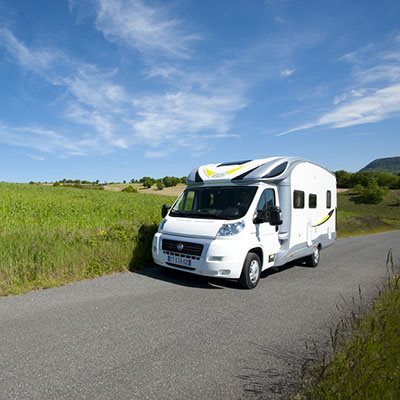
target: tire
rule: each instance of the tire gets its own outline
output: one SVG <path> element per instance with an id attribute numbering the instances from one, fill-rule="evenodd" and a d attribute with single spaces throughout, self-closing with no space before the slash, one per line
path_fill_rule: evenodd
<path id="1" fill-rule="evenodd" d="M 306 266 L 313 268 L 317 267 L 320 261 L 320 246 L 317 246 L 314 250 L 312 254 L 304 259 L 305 261 Z"/>
<path id="2" fill-rule="evenodd" d="M 252 289 L 256 287 L 259 282 L 261 274 L 261 262 L 259 257 L 256 253 L 249 252 L 246 257 L 243 267 L 241 275 L 239 281 L 240 287 L 244 289 Z"/>

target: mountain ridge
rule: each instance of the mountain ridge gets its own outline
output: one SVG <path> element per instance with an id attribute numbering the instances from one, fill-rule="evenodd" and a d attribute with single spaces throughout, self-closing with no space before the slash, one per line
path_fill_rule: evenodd
<path id="1" fill-rule="evenodd" d="M 398 174 L 400 173 L 400 156 L 395 156 L 397 157 L 391 157 L 379 158 L 374 160 L 361 169 L 360 168 L 359 172 L 363 172 L 382 171 Z"/>

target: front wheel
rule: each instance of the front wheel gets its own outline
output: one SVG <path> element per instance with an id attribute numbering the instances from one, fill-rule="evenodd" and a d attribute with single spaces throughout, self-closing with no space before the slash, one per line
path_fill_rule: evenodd
<path id="1" fill-rule="evenodd" d="M 305 262 L 308 267 L 310 267 L 314 268 L 318 266 L 320 259 L 320 248 L 321 247 L 317 246 L 311 255 L 305 258 Z"/>
<path id="2" fill-rule="evenodd" d="M 252 289 L 256 287 L 259 281 L 261 273 L 261 264 L 260 259 L 258 255 L 251 252 L 247 254 L 239 281 L 240 285 L 243 289 Z"/>

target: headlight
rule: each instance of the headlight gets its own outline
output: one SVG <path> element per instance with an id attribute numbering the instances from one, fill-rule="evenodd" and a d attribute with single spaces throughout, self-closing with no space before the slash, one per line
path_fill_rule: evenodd
<path id="1" fill-rule="evenodd" d="M 245 225 L 244 221 L 239 221 L 239 222 L 224 224 L 222 225 L 217 234 L 217 236 L 230 236 L 235 235 L 239 233 L 244 229 Z"/>

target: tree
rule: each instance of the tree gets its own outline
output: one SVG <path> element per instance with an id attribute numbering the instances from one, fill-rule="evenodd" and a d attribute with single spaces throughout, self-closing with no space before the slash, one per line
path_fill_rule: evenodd
<path id="1" fill-rule="evenodd" d="M 337 181 L 337 187 L 342 188 L 349 188 L 350 183 L 350 179 L 351 175 L 350 173 L 344 170 L 340 170 L 335 173 Z"/>
<path id="2" fill-rule="evenodd" d="M 181 177 L 181 180 L 180 180 L 182 184 L 187 184 L 187 176 L 185 176 Z"/>
<path id="3" fill-rule="evenodd" d="M 179 182 L 180 184 L 180 178 L 168 176 L 165 176 L 162 180 L 163 184 L 167 187 L 169 187 L 176 186 Z"/>
<path id="4" fill-rule="evenodd" d="M 387 187 L 380 187 L 375 179 L 369 181 L 367 186 L 362 186 L 361 184 L 357 184 L 354 189 L 352 200 L 356 203 L 373 204 L 377 204 L 383 201 L 384 198 L 387 194 L 389 190 Z"/>

